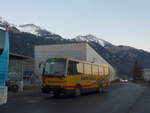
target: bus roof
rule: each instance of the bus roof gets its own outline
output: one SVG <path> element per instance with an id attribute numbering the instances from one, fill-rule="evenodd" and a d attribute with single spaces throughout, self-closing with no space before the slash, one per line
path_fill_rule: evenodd
<path id="1" fill-rule="evenodd" d="M 48 57 L 47 61 L 49 59 L 63 59 L 75 61 L 85 63 L 98 65 L 103 65 L 108 66 L 108 64 L 103 64 L 93 63 L 86 61 L 84 61 L 80 60 L 67 57 Z"/>
<path id="2" fill-rule="evenodd" d="M 48 57 L 48 59 L 69 59 L 66 57 Z"/>

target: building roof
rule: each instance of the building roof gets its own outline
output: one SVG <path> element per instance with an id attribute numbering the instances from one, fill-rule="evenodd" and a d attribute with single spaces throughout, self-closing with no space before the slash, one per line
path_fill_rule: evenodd
<path id="1" fill-rule="evenodd" d="M 23 55 L 14 53 L 9 53 L 10 57 L 14 57 L 20 59 L 28 59 L 32 60 L 34 58 L 27 56 Z"/>
<path id="2" fill-rule="evenodd" d="M 53 44 L 41 45 L 37 45 L 34 47 L 43 47 L 56 46 L 65 46 L 72 45 L 76 46 L 81 45 L 90 45 L 86 42 L 74 42 L 72 43 L 67 43 L 57 44 Z"/>

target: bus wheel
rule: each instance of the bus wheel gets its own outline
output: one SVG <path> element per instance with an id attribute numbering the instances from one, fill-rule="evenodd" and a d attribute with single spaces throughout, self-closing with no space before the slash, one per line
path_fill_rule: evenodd
<path id="1" fill-rule="evenodd" d="M 75 91 L 75 95 L 76 97 L 81 96 L 81 87 L 80 86 L 76 86 Z"/>
<path id="2" fill-rule="evenodd" d="M 55 92 L 54 91 L 53 96 L 57 98 L 58 97 L 60 96 L 60 93 Z"/>

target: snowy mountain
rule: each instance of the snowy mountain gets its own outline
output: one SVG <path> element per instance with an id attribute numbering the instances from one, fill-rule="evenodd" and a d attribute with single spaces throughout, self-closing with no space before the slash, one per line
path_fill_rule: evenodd
<path id="1" fill-rule="evenodd" d="M 40 27 L 33 24 L 24 24 L 26 25 L 21 25 L 17 27 L 21 32 L 25 32 L 33 34 L 37 36 L 46 36 L 44 37 L 51 35 L 52 35 L 52 33 L 44 29 L 43 29 Z"/>
<path id="2" fill-rule="evenodd" d="M 104 47 L 112 46 L 114 45 L 104 40 L 90 34 L 87 35 L 83 36 L 81 35 L 74 38 L 74 40 L 79 41 L 91 42 L 95 42 L 99 44 Z"/>
<path id="3" fill-rule="evenodd" d="M 0 24 L 5 25 L 6 25 L 11 28 L 15 27 L 17 26 L 13 24 L 7 21 L 7 20 L 0 16 Z"/>
<path id="4" fill-rule="evenodd" d="M 32 24 L 24 24 L 26 25 L 21 25 L 17 26 L 17 30 L 18 28 L 20 32 L 30 33 L 31 34 L 41 37 L 48 39 L 48 38 L 52 38 L 53 40 L 53 38 L 58 39 L 62 39 L 62 37 L 56 34 L 52 33 L 51 32 L 47 30 L 42 28 L 39 26 Z"/>
<path id="5" fill-rule="evenodd" d="M 35 35 L 40 36 L 41 34 L 40 35 L 38 31 L 42 29 L 40 27 L 33 24 L 24 24 L 26 25 L 21 25 L 17 28 L 22 32 L 25 32 L 30 33 Z"/>
<path id="6" fill-rule="evenodd" d="M 1 17 L 0 18 L 0 23 L 3 24 L 8 24 L 8 22 Z"/>
<path id="7" fill-rule="evenodd" d="M 32 24 L 18 25 L 13 24 L 9 22 L 2 17 L 0 17 L 0 24 L 5 25 L 7 25 L 9 27 L 10 31 L 14 31 L 28 33 L 38 36 L 38 37 L 42 37 L 48 39 L 48 38 L 55 39 L 61 39 L 63 38 L 59 35 L 52 33 L 51 32 L 47 30 L 42 28 L 39 26 Z"/>

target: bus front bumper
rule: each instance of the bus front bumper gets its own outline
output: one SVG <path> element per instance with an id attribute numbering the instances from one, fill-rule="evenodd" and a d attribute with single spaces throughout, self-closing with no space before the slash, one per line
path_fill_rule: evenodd
<path id="1" fill-rule="evenodd" d="M 57 93 L 63 93 L 67 95 L 71 95 L 74 94 L 74 90 L 67 90 L 63 88 L 65 87 L 61 86 L 42 86 L 42 90 L 41 88 L 43 94 L 44 93 L 48 93 L 52 92 Z"/>

